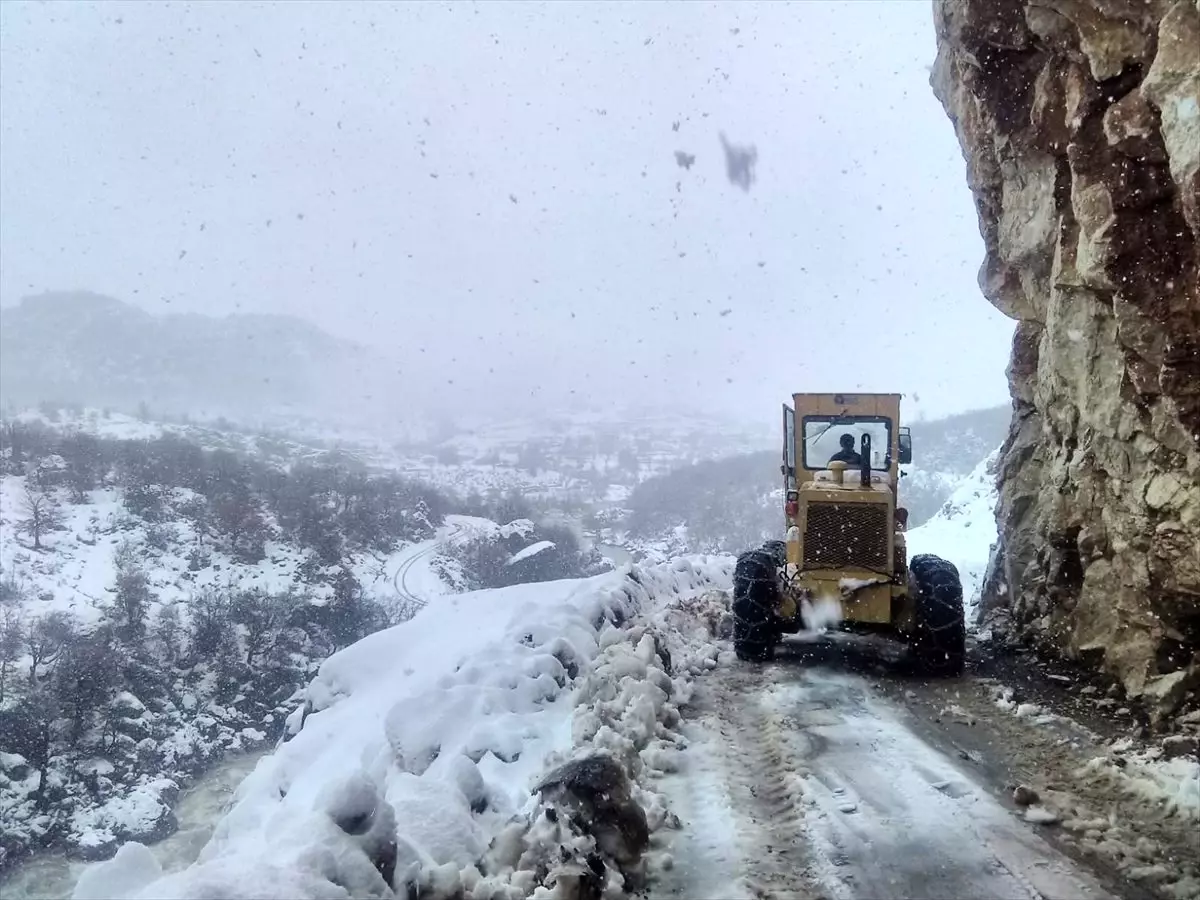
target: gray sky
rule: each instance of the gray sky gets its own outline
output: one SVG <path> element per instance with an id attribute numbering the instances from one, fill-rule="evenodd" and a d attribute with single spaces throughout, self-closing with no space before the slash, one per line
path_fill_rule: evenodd
<path id="1" fill-rule="evenodd" d="M 0 3 L 0 301 L 48 289 L 93 289 L 156 311 L 295 313 L 334 333 L 380 346 L 400 358 L 420 400 L 498 399 L 526 407 L 577 398 L 697 402 L 774 421 L 780 401 L 794 390 L 900 390 L 920 398 L 907 409 L 933 415 L 1005 401 L 1004 373 L 1012 325 L 980 296 L 975 279 L 983 250 L 954 132 L 926 82 L 935 51 L 930 5 L 926 0 L 778 3 L 502 4 Z M 757 179 L 748 192 L 727 181 L 720 138 L 758 148 Z M 696 155 L 690 170 L 676 165 L 675 150 Z"/>

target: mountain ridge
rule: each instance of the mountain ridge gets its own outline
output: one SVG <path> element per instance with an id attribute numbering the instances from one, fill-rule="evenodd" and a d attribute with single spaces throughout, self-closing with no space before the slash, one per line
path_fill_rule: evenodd
<path id="1" fill-rule="evenodd" d="M 204 413 L 254 419 L 268 418 L 282 410 L 341 418 L 377 401 L 372 385 L 397 393 L 402 384 L 382 358 L 363 345 L 332 336 L 301 318 L 271 314 L 238 314 L 214 318 L 194 313 L 155 314 L 111 297 L 84 291 L 60 291 L 31 296 L 0 311 L 0 397 L 17 406 L 50 400 L 130 410 L 144 405 L 172 413 Z"/>

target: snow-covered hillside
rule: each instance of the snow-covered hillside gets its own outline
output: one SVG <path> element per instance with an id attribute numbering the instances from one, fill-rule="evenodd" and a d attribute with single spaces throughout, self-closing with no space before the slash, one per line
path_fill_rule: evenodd
<path id="1" fill-rule="evenodd" d="M 122 843 L 157 840 L 173 828 L 171 806 L 179 790 L 226 753 L 263 747 L 279 736 L 305 682 L 310 721 L 269 764 L 284 766 L 248 810 L 283 785 L 287 817 L 322 806 L 315 785 L 327 767 L 316 747 L 338 735 L 338 758 L 361 760 L 367 741 L 352 722 L 381 720 L 402 700 L 410 714 L 402 742 L 428 733 L 418 751 L 458 747 L 495 790 L 468 798 L 469 833 L 485 847 L 507 817 L 516 814 L 534 771 L 519 763 L 571 748 L 569 725 L 583 714 L 574 706 L 614 700 L 599 681 L 576 678 L 606 664 L 607 640 L 627 644 L 632 615 L 645 627 L 675 599 L 724 582 L 730 560 L 678 561 L 695 537 L 679 526 L 660 544 L 647 543 L 638 569 L 583 581 L 559 580 L 601 570 L 601 558 L 576 543 L 582 514 L 570 512 L 568 493 L 555 494 L 557 518 L 536 523 L 513 512 L 523 500 L 477 489 L 475 470 L 539 478 L 546 472 L 504 451 L 498 463 L 419 459 L 412 471 L 455 470 L 465 487 L 449 496 L 401 474 L 406 464 L 377 446 L 349 447 L 188 423 L 155 423 L 97 411 L 42 410 L 9 420 L 0 436 L 0 787 L 0 865 L 39 847 L 54 846 L 90 858 L 104 858 Z M 939 552 L 959 565 L 970 598 L 984 569 L 992 534 L 987 472 L 981 465 L 931 523 L 910 533 L 911 552 Z M 754 534 L 753 516 L 734 521 L 720 514 L 724 495 L 742 493 L 737 479 L 723 486 L 718 467 L 701 466 L 712 478 L 674 478 L 716 517 L 704 521 Z M 397 785 L 416 777 L 394 723 L 384 728 L 399 769 L 367 760 L 373 782 L 391 802 Z M 567 677 L 542 657 L 562 651 L 504 650 L 517 630 L 531 649 L 561 631 L 576 648 L 558 660 Z M 254 831 L 244 810 L 225 827 L 246 827 L 228 847 L 262 854 L 275 838 Z M 593 486 L 614 497 L 611 463 L 592 455 Z M 625 736 L 633 721 L 615 706 L 599 718 Z M 431 756 L 430 771 L 440 779 L 475 778 L 457 761 L 448 773 Z M 473 692 L 488 699 L 486 716 L 469 702 L 443 700 Z M 715 626 L 715 606 L 686 628 Z M 30 503 L 46 503 L 49 515 L 39 528 Z M 638 462 L 621 477 L 638 478 L 654 467 Z M 476 506 L 453 497 L 483 493 L 493 498 Z M 425 607 L 412 624 L 376 631 Z M 106 677 L 88 680 L 73 675 L 98 665 Z M 292 867 L 320 866 L 298 849 Z M 778 508 L 778 498 L 768 493 L 751 503 Z M 447 863 L 427 848 L 416 856 Z M 660 646 L 687 639 L 658 636 Z M 498 591 L 463 591 L 516 584 Z"/>
<path id="2" fill-rule="evenodd" d="M 943 557 L 956 565 L 962 579 L 967 622 L 974 621 L 983 579 L 986 572 L 991 549 L 997 538 L 997 532 L 994 514 L 997 498 L 993 468 L 998 454 L 995 450 L 964 479 L 932 519 L 908 533 L 907 544 L 910 557 L 917 554 L 930 553 Z"/>
<path id="3" fill-rule="evenodd" d="M 151 618 L 164 606 L 174 606 L 207 589 L 283 591 L 303 590 L 316 602 L 328 601 L 334 594 L 333 582 L 316 580 L 304 568 L 309 554 L 285 540 L 266 540 L 264 558 L 254 563 L 239 559 L 217 544 L 204 549 L 209 563 L 198 570 L 189 557 L 199 538 L 194 524 L 181 517 L 162 528 L 130 514 L 123 503 L 123 491 L 115 487 L 91 491 L 86 504 L 60 506 L 61 526 L 43 540 L 48 552 L 33 552 L 17 536 L 28 479 L 17 475 L 0 478 L 0 572 L 32 599 L 27 612 L 34 615 L 68 611 L 85 625 L 97 622 L 117 580 L 117 552 L 123 544 L 133 548 L 145 570 L 154 599 L 148 610 Z M 436 544 L 436 539 L 384 553 L 361 551 L 349 553 L 349 569 L 371 598 L 386 603 L 394 593 L 392 578 L 402 562 Z"/>
<path id="4" fill-rule="evenodd" d="M 197 443 L 191 426 L 152 426 L 98 415 L 92 432 L 35 416 L 6 421 L 0 429 L 0 869 L 36 849 L 53 845 L 91 858 L 111 854 L 120 840 L 160 838 L 174 827 L 170 807 L 179 790 L 226 753 L 252 749 L 278 737 L 290 697 L 332 652 L 407 616 L 452 588 L 433 570 L 439 548 L 465 527 L 509 534 L 486 518 L 454 516 L 450 502 L 430 488 L 391 472 L 371 473 L 329 453 L 309 458 L 299 444 L 272 454 Z M 507 566 L 505 583 L 574 576 L 604 568 L 597 554 L 579 549 L 573 535 L 554 532 L 553 545 Z M 550 535 L 526 520 L 497 551 L 505 562 Z M 467 557 L 463 580 L 481 580 Z"/>
<path id="5" fill-rule="evenodd" d="M 449 495 L 493 497 L 514 493 L 536 502 L 581 510 L 618 506 L 638 483 L 686 465 L 731 454 L 750 452 L 766 443 L 760 431 L 698 416 L 671 414 L 635 416 L 628 421 L 581 411 L 574 415 L 548 414 L 541 420 L 447 425 L 441 434 L 417 437 L 393 434 L 383 423 L 376 430 L 318 423 L 302 418 L 267 422 L 183 421 L 131 415 L 117 411 L 46 403 L 41 408 L 16 411 L 5 419 L 64 432 L 79 432 L 115 440 L 150 440 L 171 435 L 210 449 L 246 454 L 288 465 L 325 459 L 374 471 L 387 471 L 428 484 Z"/>
<path id="6" fill-rule="evenodd" d="M 411 621 L 371 636 L 326 660 L 289 722 L 290 740 L 262 762 L 238 790 L 233 807 L 193 868 L 164 878 L 146 849 L 127 843 L 114 859 L 86 872 L 75 897 L 388 897 L 417 889 L 422 897 L 526 897 L 539 885 L 562 888 L 586 875 L 618 891 L 644 849 L 644 835 L 665 825 L 667 811 L 648 780 L 651 773 L 671 771 L 682 742 L 674 728 L 692 676 L 716 665 L 717 645 L 708 640 L 710 618 L 720 610 L 711 590 L 729 588 L 732 558 L 696 558 L 578 581 L 562 581 L 460 595 L 431 605 Z M 591 804 L 591 821 L 578 822 L 566 814 L 579 802 Z M 633 824 L 614 831 L 613 821 L 637 808 L 622 796 L 640 805 Z"/>
<path id="7" fill-rule="evenodd" d="M 689 552 L 739 552 L 765 539 L 781 537 L 783 502 L 778 450 L 739 454 L 691 463 L 640 481 L 616 509 L 607 510 L 594 518 L 604 541 L 621 544 L 651 560 Z M 915 529 L 931 519 L 978 462 L 1003 441 L 1011 411 L 1000 406 L 937 420 L 913 422 L 914 464 L 904 466 L 898 500 L 909 512 L 909 524 Z"/>
<path id="8" fill-rule="evenodd" d="M 162 837 L 172 829 L 170 807 L 181 786 L 223 754 L 260 747 L 278 733 L 286 707 L 277 706 L 331 648 L 312 630 L 290 628 L 310 608 L 338 602 L 339 584 L 354 584 L 361 608 L 399 619 L 411 612 L 411 599 L 398 594 L 394 581 L 401 572 L 426 602 L 447 589 L 429 568 L 432 552 L 454 527 L 445 526 L 427 540 L 401 545 L 388 553 L 349 551 L 343 568 L 313 569 L 308 551 L 283 538 L 265 541 L 263 559 L 248 562 L 215 540 L 205 544 L 184 516 L 151 522 L 129 513 L 119 487 L 92 490 L 84 503 L 58 506 L 61 524 L 41 539 L 41 551 L 18 538 L 30 476 L 0 476 L 0 643 L 0 721 L 0 862 L 50 841 L 63 844 L 86 856 L 104 856 L 122 839 Z M 129 689 L 113 671 L 81 674 L 96 686 L 78 715 L 97 720 L 65 743 L 48 731 L 44 743 L 24 732 L 42 719 L 66 714 L 82 691 L 69 685 L 69 671 L 88 662 L 116 666 L 123 651 L 160 672 L 146 678 L 147 691 Z M 214 646 L 216 661 L 198 652 L 202 622 L 210 616 L 234 644 L 228 659 Z M 140 641 L 113 633 L 133 626 L 117 614 L 126 593 L 140 598 Z M 197 566 L 194 547 L 204 545 L 203 566 Z"/>

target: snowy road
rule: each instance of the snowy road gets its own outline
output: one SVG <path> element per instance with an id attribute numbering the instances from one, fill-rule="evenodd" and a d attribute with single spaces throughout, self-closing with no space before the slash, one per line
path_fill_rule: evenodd
<path id="1" fill-rule="evenodd" d="M 410 586 L 409 581 L 413 569 L 417 563 L 430 557 L 439 549 L 440 543 L 436 541 L 431 541 L 424 544 L 414 546 L 412 553 L 404 557 L 398 565 L 393 575 L 393 585 L 400 598 L 410 603 L 417 609 L 424 608 L 428 599 L 413 592 L 414 588 Z"/>
<path id="2" fill-rule="evenodd" d="M 391 580 L 396 593 L 400 599 L 410 604 L 416 609 L 423 609 L 433 597 L 443 595 L 445 587 L 437 576 L 426 565 L 447 541 L 451 541 L 463 531 L 461 523 L 451 523 L 438 531 L 437 537 L 409 546 L 393 557 Z"/>
<path id="3" fill-rule="evenodd" d="M 701 686 L 686 733 L 690 741 L 685 769 L 661 783 L 683 823 L 665 848 L 674 865 L 658 878 L 651 897 L 724 898 L 1017 898 L 1021 900 L 1110 900 L 1114 895 L 1049 843 L 969 767 L 927 743 L 908 722 L 906 713 L 860 673 L 800 664 L 787 657 L 761 668 L 742 665 L 715 673 Z"/>

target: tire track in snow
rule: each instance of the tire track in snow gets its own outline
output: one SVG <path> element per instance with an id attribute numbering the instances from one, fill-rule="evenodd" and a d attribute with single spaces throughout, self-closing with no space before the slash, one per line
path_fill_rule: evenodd
<path id="1" fill-rule="evenodd" d="M 721 760 L 734 810 L 744 818 L 741 830 L 743 865 L 741 880 L 749 895 L 757 900 L 811 900 L 820 895 L 812 889 L 809 876 L 810 860 L 803 816 L 801 783 L 782 733 L 780 718 L 766 710 L 755 695 L 762 676 L 758 673 L 730 672 L 727 678 L 713 679 L 711 699 L 712 719 L 721 736 Z"/>
<path id="2" fill-rule="evenodd" d="M 914 735 L 862 676 L 779 665 L 764 670 L 765 682 L 759 686 L 760 701 L 786 718 L 786 741 L 804 774 L 806 832 L 814 855 L 826 858 L 831 866 L 813 866 L 824 887 L 840 896 L 859 898 L 1002 898 L 1006 900 L 1112 900 L 1109 894 L 998 802 L 965 770 Z"/>
<path id="3" fill-rule="evenodd" d="M 694 763 L 671 785 L 662 785 L 673 805 L 696 807 L 699 793 L 723 795 L 708 807 L 724 806 L 729 822 L 700 836 L 685 830 L 675 836 L 670 852 L 683 864 L 671 877 L 668 892 L 654 891 L 651 896 L 697 897 L 711 888 L 712 871 L 722 865 L 750 897 L 768 900 L 831 898 L 842 900 L 975 897 L 1014 900 L 1113 900 L 1112 895 L 995 799 L 973 773 L 922 740 L 863 676 L 800 667 L 785 661 L 759 667 L 739 666 L 715 672 L 698 685 L 689 754 Z M 712 823 L 711 814 L 695 824 Z"/>
<path id="4" fill-rule="evenodd" d="M 418 610 L 423 609 L 427 604 L 427 600 L 416 595 L 407 586 L 407 575 L 417 562 L 431 555 L 441 548 L 436 544 L 431 547 L 415 553 L 400 563 L 393 577 L 393 584 L 397 594 L 404 600 L 411 604 Z"/>

